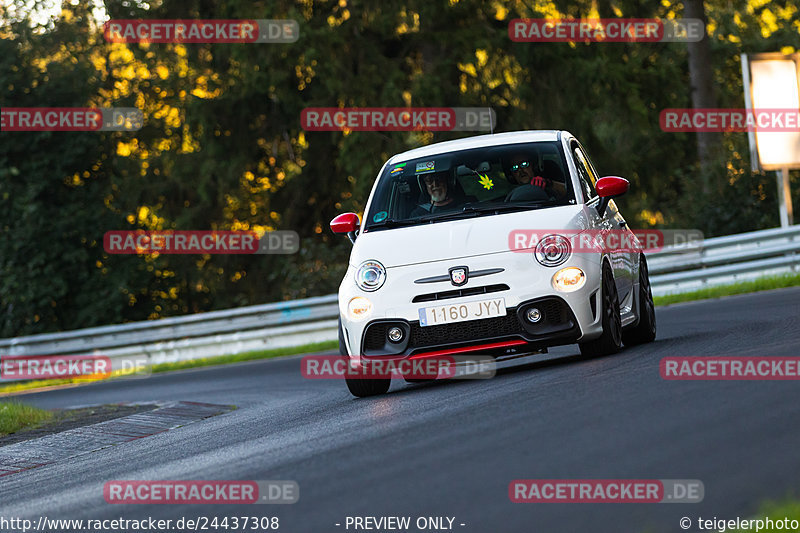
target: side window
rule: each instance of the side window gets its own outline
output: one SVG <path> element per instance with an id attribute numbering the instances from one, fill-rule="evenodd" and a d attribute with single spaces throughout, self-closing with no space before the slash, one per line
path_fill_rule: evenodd
<path id="1" fill-rule="evenodd" d="M 581 184 L 587 202 L 593 200 L 597 195 L 594 186 L 596 178 L 584 154 L 578 146 L 573 146 L 573 157 L 575 165 L 578 171 Z"/>
<path id="2" fill-rule="evenodd" d="M 579 151 L 583 159 L 583 161 L 590 175 L 591 179 L 591 183 L 593 188 L 599 178 L 599 176 L 594 166 L 589 157 L 586 153 L 583 148 L 579 148 Z"/>

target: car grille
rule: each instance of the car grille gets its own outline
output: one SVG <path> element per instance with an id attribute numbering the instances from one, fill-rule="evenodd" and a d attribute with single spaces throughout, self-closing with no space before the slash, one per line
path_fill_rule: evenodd
<path id="1" fill-rule="evenodd" d="M 510 309 L 505 316 L 486 319 L 423 327 L 417 322 L 411 323 L 411 347 L 417 348 L 475 340 L 486 339 L 523 333 L 516 316 L 516 309 Z"/>
<path id="2" fill-rule="evenodd" d="M 432 293 L 418 295 L 413 298 L 412 303 L 427 302 L 469 296 L 498 292 L 509 290 L 509 286 L 505 284 L 497 284 L 487 286 L 475 287 Z"/>
<path id="3" fill-rule="evenodd" d="M 409 342 L 398 349 L 397 353 L 406 351 L 406 346 L 412 352 L 421 349 L 478 341 L 490 342 L 494 339 L 513 337 L 519 337 L 529 340 L 576 328 L 577 323 L 567 304 L 562 299 L 554 297 L 547 297 L 525 302 L 516 308 L 508 308 L 506 316 L 422 327 L 417 320 L 412 322 L 387 319 L 369 324 L 365 329 L 362 346 L 366 355 L 385 354 L 387 349 L 387 331 L 391 326 L 410 327 L 410 335 Z M 523 315 L 529 307 L 537 307 L 543 315 L 542 320 L 534 324 L 518 320 L 518 309 Z"/>

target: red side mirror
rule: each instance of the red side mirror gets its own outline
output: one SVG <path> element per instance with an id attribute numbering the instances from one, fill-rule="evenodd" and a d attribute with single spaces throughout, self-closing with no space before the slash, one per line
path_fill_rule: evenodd
<path id="1" fill-rule="evenodd" d="M 629 181 L 623 178 L 614 176 L 607 176 L 599 179 L 596 183 L 596 188 L 598 195 L 602 198 L 612 198 L 623 195 L 629 190 Z"/>
<path id="2" fill-rule="evenodd" d="M 347 234 L 356 231 L 360 225 L 360 221 L 358 217 L 355 213 L 345 213 L 339 215 L 333 219 L 330 223 L 331 230 L 335 233 L 339 234 L 342 233 Z"/>

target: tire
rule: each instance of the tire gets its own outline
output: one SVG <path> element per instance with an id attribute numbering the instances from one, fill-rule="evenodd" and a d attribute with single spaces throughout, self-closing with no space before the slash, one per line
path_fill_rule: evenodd
<path id="1" fill-rule="evenodd" d="M 346 383 L 349 390 L 355 397 L 367 397 L 385 394 L 389 390 L 391 383 L 391 379 L 381 379 L 383 378 L 369 379 L 346 378 Z"/>
<path id="2" fill-rule="evenodd" d="M 362 379 L 345 377 L 347 387 L 351 394 L 357 397 L 366 397 L 378 395 L 388 392 L 391 382 L 391 378 L 381 379 Z M 339 337 L 339 350 L 341 355 L 349 360 L 349 354 L 347 353 L 346 346 L 344 339 L 343 328 L 341 323 L 341 319 L 339 319 L 338 333 Z"/>
<path id="3" fill-rule="evenodd" d="M 602 324 L 603 330 L 601 336 L 594 340 L 579 344 L 582 355 L 586 357 L 596 357 L 610 355 L 619 352 L 622 346 L 622 331 L 619 301 L 613 274 L 609 266 L 604 264 L 602 272 L 601 301 Z"/>
<path id="4" fill-rule="evenodd" d="M 632 346 L 646 343 L 654 341 L 656 336 L 656 319 L 653 298 L 649 278 L 649 273 L 645 257 L 642 253 L 640 258 L 639 277 L 639 321 L 635 326 L 623 331 L 622 339 L 626 346 Z"/>

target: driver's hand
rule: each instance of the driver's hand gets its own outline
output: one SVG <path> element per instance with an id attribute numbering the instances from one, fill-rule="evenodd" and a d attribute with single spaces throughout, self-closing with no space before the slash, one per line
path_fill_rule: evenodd
<path id="1" fill-rule="evenodd" d="M 536 177 L 532 178 L 530 184 L 541 188 L 544 189 L 547 187 L 547 182 L 543 177 L 539 176 L 534 176 Z"/>

